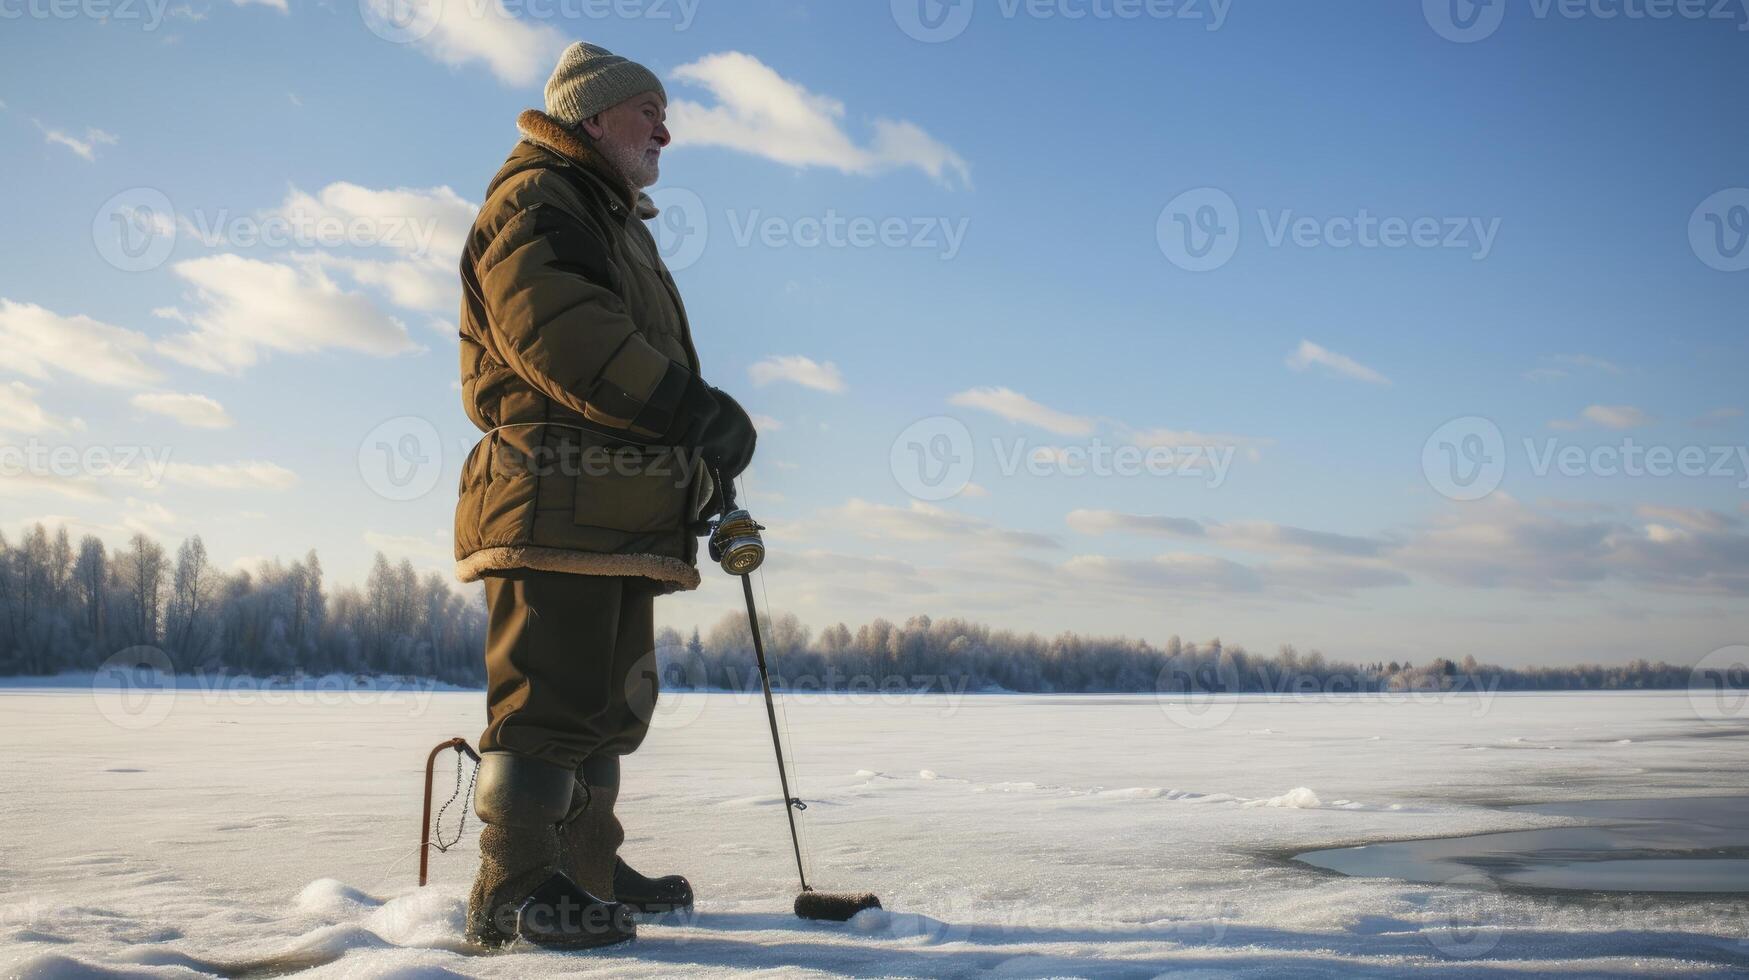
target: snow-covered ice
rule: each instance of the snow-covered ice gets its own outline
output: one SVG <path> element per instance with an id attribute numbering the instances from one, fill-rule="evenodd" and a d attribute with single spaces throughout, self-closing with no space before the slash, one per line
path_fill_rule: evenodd
<path id="1" fill-rule="evenodd" d="M 1564 825 L 1570 818 L 1501 810 L 1506 803 L 1749 792 L 1749 727 L 1697 718 L 1683 692 L 1334 699 L 1249 698 L 1197 716 L 1145 696 L 800 696 L 785 703 L 812 880 L 820 889 L 876 891 L 887 905 L 845 924 L 804 923 L 788 913 L 796 888 L 762 702 L 727 693 L 667 695 L 656 731 L 626 766 L 622 807 L 629 861 L 649 873 L 686 872 L 701 898 L 694 915 L 643 926 L 631 947 L 598 952 L 475 955 L 460 942 L 464 896 L 475 862 L 473 821 L 456 849 L 432 856 L 432 885 L 416 888 L 423 758 L 450 735 L 477 736 L 484 705 L 478 692 L 186 690 L 142 700 L 126 692 L 36 687 L 0 692 L 0 975 L 25 977 L 258 975 L 304 969 L 310 977 L 812 974 L 909 975 L 1396 975 L 1415 965 L 1442 974 L 1721 974 L 1749 970 L 1749 906 L 1733 898 L 1592 897 L 1498 890 L 1472 880 L 1433 885 L 1337 876 L 1290 860 L 1298 851 L 1363 842 Z M 455 791 L 454 753 L 439 758 L 436 806 Z"/>

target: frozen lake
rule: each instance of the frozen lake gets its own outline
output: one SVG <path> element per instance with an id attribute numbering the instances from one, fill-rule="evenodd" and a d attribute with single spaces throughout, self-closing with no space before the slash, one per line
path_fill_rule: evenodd
<path id="1" fill-rule="evenodd" d="M 469 955 L 460 942 L 463 899 L 476 862 L 472 819 L 459 847 L 432 857 L 432 885 L 416 888 L 423 759 L 433 744 L 454 735 L 476 738 L 484 710 L 480 693 L 184 691 L 152 695 L 39 688 L 0 690 L 0 971 L 25 977 L 250 975 L 264 960 L 310 967 L 308 977 L 822 974 L 1152 976 L 1166 971 L 1384 977 L 1417 965 L 1442 975 L 1724 975 L 1749 971 L 1749 900 L 1720 895 L 1562 894 L 1505 886 L 1473 873 L 1431 883 L 1338 875 L 1292 859 L 1305 851 L 1385 841 L 1577 826 L 1596 821 L 1537 803 L 1749 795 L 1749 717 L 1698 713 L 1685 693 L 1239 699 L 1190 705 L 1142 696 L 803 696 L 786 704 L 813 878 L 820 889 L 875 890 L 889 908 L 844 926 L 801 922 L 788 913 L 796 886 L 761 702 L 731 694 L 669 696 L 645 749 L 627 760 L 622 808 L 629 861 L 648 873 L 685 872 L 701 898 L 691 920 L 645 925 L 632 947 L 594 953 Z M 454 791 L 454 754 L 439 760 L 437 805 Z"/>

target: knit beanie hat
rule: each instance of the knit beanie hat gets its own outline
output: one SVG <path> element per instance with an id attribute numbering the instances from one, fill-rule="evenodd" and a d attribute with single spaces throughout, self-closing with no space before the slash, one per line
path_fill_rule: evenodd
<path id="1" fill-rule="evenodd" d="M 579 41 L 572 44 L 565 50 L 545 87 L 546 112 L 566 127 L 576 128 L 583 120 L 644 92 L 655 91 L 666 105 L 666 93 L 659 79 L 645 67 L 599 46 Z"/>

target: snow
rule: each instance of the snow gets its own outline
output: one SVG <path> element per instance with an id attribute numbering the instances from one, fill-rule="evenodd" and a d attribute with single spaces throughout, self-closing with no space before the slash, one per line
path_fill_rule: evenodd
<path id="1" fill-rule="evenodd" d="M 459 938 L 478 825 L 470 817 L 460 846 L 431 856 L 432 885 L 416 888 L 422 764 L 432 746 L 453 735 L 475 738 L 484 716 L 481 694 L 385 688 L 377 691 L 133 691 L 27 687 L 0 692 L 0 778 L 0 977 L 192 977 L 299 970 L 322 977 L 862 975 L 1393 975 L 1419 965 L 1443 974 L 1718 975 L 1749 970 L 1744 899 L 1634 896 L 1604 903 L 1453 881 L 1440 885 L 1336 876 L 1290 860 L 1298 851 L 1384 840 L 1558 826 L 1572 819 L 1500 809 L 1512 803 L 1749 792 L 1745 724 L 1702 720 L 1683 693 L 1233 699 L 1219 714 L 1184 715 L 1148 696 L 802 696 L 784 702 L 812 883 L 823 890 L 874 890 L 886 905 L 843 924 L 801 922 L 789 912 L 797 887 L 761 700 L 729 693 L 665 696 L 657 728 L 624 768 L 625 857 L 646 873 L 686 872 L 701 897 L 696 912 L 643 926 L 631 947 L 585 953 L 474 953 Z M 434 810 L 455 791 L 454 753 L 439 757 Z"/>

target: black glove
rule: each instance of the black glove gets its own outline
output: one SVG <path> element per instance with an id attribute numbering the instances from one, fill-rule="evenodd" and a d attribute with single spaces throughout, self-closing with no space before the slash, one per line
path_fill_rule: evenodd
<path id="1" fill-rule="evenodd" d="M 732 397 L 718 389 L 710 388 L 718 409 L 703 426 L 697 445 L 701 450 L 704 458 L 725 484 L 737 478 L 749 465 L 755 451 L 757 434 L 750 417 Z"/>

